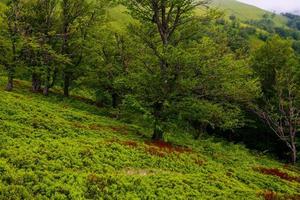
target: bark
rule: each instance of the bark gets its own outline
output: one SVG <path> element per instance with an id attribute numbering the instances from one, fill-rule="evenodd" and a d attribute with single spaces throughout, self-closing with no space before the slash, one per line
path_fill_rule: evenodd
<path id="1" fill-rule="evenodd" d="M 67 21 L 64 21 L 63 26 L 63 39 L 62 50 L 62 54 L 67 55 L 68 53 L 68 36 L 69 22 Z M 64 95 L 65 97 L 69 97 L 69 91 L 70 81 L 70 77 L 68 73 L 66 72 L 64 72 L 64 86 L 63 84 L 64 90 Z M 67 14 L 65 9 L 67 9 L 66 1 L 62 1 L 64 2 L 64 9 L 63 11 L 65 19 L 66 20 L 67 18 L 66 14 Z M 66 68 L 66 66 L 63 67 Z"/>
<path id="2" fill-rule="evenodd" d="M 64 95 L 65 97 L 69 97 L 69 93 L 70 81 L 70 77 L 68 73 L 65 73 L 64 80 Z"/>
<path id="3" fill-rule="evenodd" d="M 49 94 L 49 87 L 47 86 L 45 86 L 43 90 L 43 94 L 46 96 L 50 95 Z"/>
<path id="4" fill-rule="evenodd" d="M 282 103 L 279 104 L 279 110 L 281 114 L 282 115 L 280 120 L 272 118 L 272 116 L 269 112 L 262 110 L 256 109 L 258 110 L 254 110 L 254 113 L 258 115 L 263 122 L 270 127 L 270 128 L 278 137 L 281 141 L 285 142 L 286 146 L 289 148 L 291 156 L 291 161 L 294 165 L 295 164 L 297 160 L 296 138 L 297 129 L 299 120 L 299 112 L 293 104 L 293 100 L 294 101 L 290 92 L 288 99 L 289 107 L 286 109 Z M 279 98 L 283 99 L 280 95 Z"/>
<path id="5" fill-rule="evenodd" d="M 13 89 L 13 76 L 10 72 L 8 75 L 8 80 L 6 88 L 6 91 L 12 91 Z"/>
<path id="6" fill-rule="evenodd" d="M 152 140 L 156 141 L 160 141 L 163 140 L 163 131 L 160 129 L 156 127 L 155 126 L 152 138 Z"/>
<path id="7" fill-rule="evenodd" d="M 40 77 L 37 73 L 33 73 L 32 76 L 32 90 L 33 92 L 37 92 L 41 91 L 41 82 Z"/>
<path id="8" fill-rule="evenodd" d="M 59 68 L 55 67 L 54 72 L 52 77 L 52 81 L 50 85 L 49 84 L 49 88 L 52 88 L 55 84 L 57 79 L 58 69 Z"/>
<path id="9" fill-rule="evenodd" d="M 51 74 L 50 73 L 50 69 L 48 66 L 47 71 L 47 73 L 44 87 L 43 94 L 46 96 L 50 95 L 49 94 L 50 84 L 50 80 Z"/>
<path id="10" fill-rule="evenodd" d="M 297 160 L 297 152 L 296 145 L 294 144 L 292 144 L 292 149 L 291 150 L 292 156 L 291 157 L 293 165 L 294 164 L 296 164 Z"/>
<path id="11" fill-rule="evenodd" d="M 196 140 L 200 139 L 203 134 L 206 133 L 207 128 L 207 124 L 199 123 L 200 122 L 195 122 L 193 123 L 192 123 L 196 130 L 196 133 L 194 139 Z"/>
<path id="12" fill-rule="evenodd" d="M 113 92 L 112 95 L 112 104 L 113 108 L 116 108 L 118 105 L 118 94 L 115 92 Z"/>
<path id="13" fill-rule="evenodd" d="M 291 157 L 291 162 L 294 164 L 296 164 L 297 160 L 297 153 L 296 140 L 295 136 L 296 132 L 292 132 L 290 135 L 290 140 L 292 141 L 290 141 Z"/>
<path id="14" fill-rule="evenodd" d="M 162 120 L 163 103 L 159 102 L 157 102 L 156 104 L 155 102 L 154 109 L 154 119 L 155 117 L 154 128 L 153 133 L 152 140 L 156 141 L 163 140 L 164 133 L 160 126 L 160 124 Z"/>
<path id="15" fill-rule="evenodd" d="M 16 10 L 14 10 L 14 20 L 11 25 L 10 21 L 8 21 L 9 25 L 8 25 L 10 30 L 11 36 L 11 42 L 12 46 L 11 47 L 13 58 L 13 64 L 8 67 L 8 80 L 6 88 L 7 91 L 12 91 L 13 89 L 13 79 L 16 61 L 17 59 L 16 53 L 17 54 L 16 46 L 17 42 L 16 37 L 18 33 L 18 27 L 17 23 L 18 19 L 18 11 Z"/>

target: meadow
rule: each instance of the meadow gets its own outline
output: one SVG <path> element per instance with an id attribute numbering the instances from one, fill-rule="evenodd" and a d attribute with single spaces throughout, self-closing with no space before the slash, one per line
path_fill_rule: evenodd
<path id="1" fill-rule="evenodd" d="M 150 130 L 131 124 L 126 124 L 109 117 L 102 109 L 93 105 L 93 101 L 78 97 L 64 98 L 59 92 L 51 93 L 49 97 L 45 97 L 38 93 L 31 93 L 29 82 L 16 80 L 15 84 L 16 88 L 12 93 L 0 89 L 0 199 L 10 200 L 23 199 L 240 199 L 300 199 L 300 172 L 297 166 L 286 165 L 267 155 L 249 150 L 240 144 L 233 144 L 213 137 L 205 136 L 198 140 L 194 140 L 188 133 L 177 131 L 167 133 L 165 142 L 151 142 L 150 138 L 151 134 Z M 4 78 L 1 78 L 0 87 L 4 88 Z"/>

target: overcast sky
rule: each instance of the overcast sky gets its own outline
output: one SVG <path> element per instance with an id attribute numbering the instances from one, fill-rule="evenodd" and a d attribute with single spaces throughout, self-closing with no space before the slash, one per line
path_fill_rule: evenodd
<path id="1" fill-rule="evenodd" d="M 279 12 L 285 12 L 290 11 L 288 12 L 300 11 L 300 0 L 239 0 L 239 1 L 247 3 L 267 10 Z"/>

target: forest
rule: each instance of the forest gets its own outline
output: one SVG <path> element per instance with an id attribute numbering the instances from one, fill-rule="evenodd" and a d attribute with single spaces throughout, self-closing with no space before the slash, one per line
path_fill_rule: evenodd
<path id="1" fill-rule="evenodd" d="M 263 15 L 256 18 L 243 19 L 218 7 L 211 0 L 10 0 L 0 1 L 0 199 L 267 199 L 300 199 L 300 93 L 300 16 L 290 13 L 277 14 L 265 11 Z"/>

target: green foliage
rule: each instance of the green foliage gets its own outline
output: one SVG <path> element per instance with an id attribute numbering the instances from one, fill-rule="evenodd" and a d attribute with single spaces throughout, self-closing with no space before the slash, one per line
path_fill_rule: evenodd
<path id="1" fill-rule="evenodd" d="M 290 42 L 283 40 L 278 37 L 273 37 L 262 47 L 254 54 L 252 64 L 260 80 L 262 87 L 262 95 L 255 109 L 258 115 L 272 130 L 279 138 L 280 140 L 284 141 L 291 152 L 292 161 L 295 163 L 297 158 L 297 133 L 299 129 L 299 115 L 300 111 L 299 109 L 300 103 L 299 86 L 299 63 L 293 50 Z"/>
<path id="2" fill-rule="evenodd" d="M 243 21 L 254 20 L 258 20 L 262 18 L 264 14 L 272 15 L 273 13 L 264 10 L 254 6 L 246 4 L 242 2 L 234 0 L 213 0 L 213 1 L 212 5 L 220 9 L 225 11 L 227 16 L 229 17 L 232 15 L 234 15 L 239 19 Z M 275 15 L 274 20 L 276 26 L 286 26 L 286 24 L 288 20 L 286 17 L 279 15 Z"/>
<path id="3" fill-rule="evenodd" d="M 275 16 L 276 15 L 272 14 L 265 13 L 262 17 L 261 19 L 257 20 L 250 20 L 248 23 L 256 26 L 261 29 L 266 31 L 270 33 L 273 33 L 274 32 L 275 24 L 274 20 L 273 20 Z"/>
<path id="4" fill-rule="evenodd" d="M 179 132 L 167 134 L 167 140 L 176 145 L 179 151 L 157 146 L 148 142 L 150 135 L 148 130 L 136 126 L 124 124 L 105 117 L 101 117 L 102 110 L 75 99 L 66 99 L 57 94 L 52 94 L 48 97 L 28 92 L 30 87 L 28 82 L 17 81 L 15 92 L 6 92 L 0 89 L 0 147 L 0 199 L 117 199 L 164 199 L 168 198 L 193 199 L 243 199 L 246 195 L 248 199 L 262 199 L 262 194 L 266 191 L 273 191 L 281 195 L 287 194 L 294 195 L 299 193 L 299 183 L 286 181 L 274 176 L 260 174 L 255 167 L 278 168 L 292 176 L 299 176 L 297 169 L 292 167 L 285 168 L 278 162 L 256 152 L 251 152 L 241 145 L 236 145 L 211 138 L 203 138 L 196 141 Z M 1 87 L 5 86 L 1 77 Z"/>
<path id="5" fill-rule="evenodd" d="M 297 15 L 296 15 L 289 13 L 285 13 L 284 16 L 285 16 L 289 19 L 288 22 L 288 26 L 294 29 L 296 29 L 300 31 L 300 17 Z"/>
<path id="6" fill-rule="evenodd" d="M 215 9 L 206 9 L 208 1 L 184 0 L 139 0 L 121 1 L 127 8 L 117 5 L 120 1 L 100 0 L 19 0 L 8 2 L 7 7 L 0 3 L 0 64 L 8 73 L 8 93 L 0 89 L 0 199 L 244 199 L 262 199 L 274 194 L 279 198 L 299 198 L 299 168 L 286 166 L 258 152 L 251 152 L 241 145 L 236 145 L 216 139 L 202 133 L 216 130 L 225 133 L 232 133 L 249 124 L 248 108 L 257 113 L 261 107 L 264 112 L 259 117 L 268 115 L 267 124 L 273 131 L 275 126 L 280 131 L 294 133 L 289 138 L 274 131 L 292 150 L 295 163 L 297 142 L 299 97 L 299 59 L 292 49 L 298 49 L 298 42 L 284 40 L 290 37 L 296 40 L 298 32 L 284 27 L 278 28 L 278 15 L 267 13 L 258 18 L 259 12 L 253 12 L 252 25 L 241 23 L 239 15 L 231 16 L 229 21 L 223 13 Z M 241 6 L 242 10 L 250 8 L 231 0 L 224 3 Z M 29 93 L 29 76 L 34 93 Z M 273 32 L 284 38 L 272 37 Z M 38 94 L 42 88 L 45 96 Z M 107 115 L 119 121 L 102 116 Z M 62 88 L 65 98 L 61 96 Z"/>
<path id="7" fill-rule="evenodd" d="M 267 95 L 272 92 L 273 88 L 275 84 L 276 72 L 286 68 L 292 67 L 296 67 L 295 64 L 295 55 L 293 50 L 289 41 L 282 40 L 278 37 L 275 37 L 268 40 L 266 44 L 257 51 L 255 52 L 252 63 L 254 69 L 257 73 L 257 75 L 261 78 L 263 91 Z"/>

